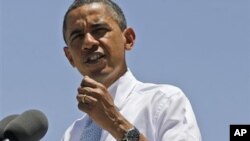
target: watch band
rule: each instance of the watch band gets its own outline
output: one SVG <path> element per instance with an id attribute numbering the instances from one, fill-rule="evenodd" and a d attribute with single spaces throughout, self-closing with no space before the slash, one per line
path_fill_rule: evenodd
<path id="1" fill-rule="evenodd" d="M 125 133 L 123 140 L 122 138 L 122 141 L 139 141 L 140 134 L 139 130 L 135 127 L 134 127 L 130 129 Z"/>

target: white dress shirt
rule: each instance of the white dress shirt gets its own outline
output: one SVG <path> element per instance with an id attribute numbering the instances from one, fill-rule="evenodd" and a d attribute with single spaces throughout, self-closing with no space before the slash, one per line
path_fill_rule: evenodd
<path id="1" fill-rule="evenodd" d="M 108 88 L 108 90 L 112 96 L 115 104 L 118 108 L 122 115 L 129 121 L 150 141 L 201 141 L 201 137 L 200 133 L 191 105 L 189 101 L 182 91 L 178 88 L 174 86 L 170 85 L 155 84 L 147 83 L 143 83 L 135 79 L 135 78 L 129 70 L 127 72 Z M 85 113 L 83 117 L 75 121 L 66 131 L 63 137 L 62 141 L 80 141 L 80 137 L 82 132 L 84 128 L 85 122 L 87 116 Z M 101 141 L 115 141 L 112 135 L 107 132 L 106 130 L 102 130 Z"/>

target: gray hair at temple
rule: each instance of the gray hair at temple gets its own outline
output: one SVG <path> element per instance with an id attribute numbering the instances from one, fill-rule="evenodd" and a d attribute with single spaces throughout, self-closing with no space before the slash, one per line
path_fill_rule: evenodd
<path id="1" fill-rule="evenodd" d="M 66 44 L 67 44 L 65 36 L 65 33 L 67 29 L 67 17 L 69 13 L 70 12 L 75 9 L 81 6 L 86 4 L 97 3 L 102 3 L 107 6 L 107 7 L 113 15 L 112 15 L 114 19 L 118 24 L 120 28 L 122 31 L 127 28 L 127 26 L 126 19 L 122 10 L 116 3 L 111 0 L 75 0 L 70 6 L 67 11 L 64 17 L 63 26 L 63 37 Z"/>

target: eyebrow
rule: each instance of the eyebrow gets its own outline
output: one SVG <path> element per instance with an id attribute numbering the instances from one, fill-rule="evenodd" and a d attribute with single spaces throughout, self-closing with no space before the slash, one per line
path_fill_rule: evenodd
<path id="1" fill-rule="evenodd" d="M 91 28 L 96 29 L 94 28 L 105 27 L 111 28 L 110 27 L 107 23 L 103 22 L 98 22 L 100 23 L 95 23 L 91 25 Z M 70 39 L 73 35 L 84 32 L 80 29 L 76 29 L 74 30 L 70 33 Z"/>
<path id="2" fill-rule="evenodd" d="M 75 34 L 81 33 L 83 31 L 79 29 L 75 29 L 77 30 L 73 30 L 70 34 L 70 38 Z"/>
<path id="3" fill-rule="evenodd" d="M 98 23 L 93 23 L 91 26 L 92 29 L 101 28 L 99 27 L 104 27 L 111 28 L 110 25 L 109 25 L 105 22 L 96 22 Z"/>

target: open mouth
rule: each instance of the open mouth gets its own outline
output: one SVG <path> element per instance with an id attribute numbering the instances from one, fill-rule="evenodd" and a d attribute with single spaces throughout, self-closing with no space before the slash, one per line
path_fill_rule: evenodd
<path id="1" fill-rule="evenodd" d="M 93 53 L 92 53 L 89 55 L 88 56 L 85 62 L 85 63 L 90 64 L 95 64 L 96 63 L 101 59 L 105 57 L 105 55 L 99 52 L 95 52 Z"/>

